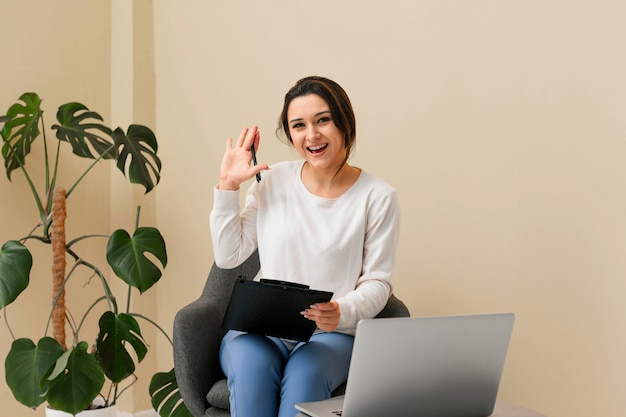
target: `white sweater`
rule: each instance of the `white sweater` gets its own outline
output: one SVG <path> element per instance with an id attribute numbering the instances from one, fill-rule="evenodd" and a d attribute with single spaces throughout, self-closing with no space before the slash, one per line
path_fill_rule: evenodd
<path id="1" fill-rule="evenodd" d="M 239 191 L 214 190 L 214 205 L 210 219 L 216 265 L 223 268 L 234 268 L 243 262 L 258 246 L 261 269 L 255 279 L 268 278 L 307 284 L 313 289 L 331 291 L 340 306 L 341 317 L 337 331 L 353 335 L 359 320 L 374 317 L 381 311 L 392 291 L 392 272 L 395 266 L 395 257 L 399 234 L 400 211 L 396 192 L 388 183 L 363 171 L 349 190 L 335 200 L 314 196 L 305 187 L 300 178 L 303 160 L 278 163 L 265 172 L 261 182 L 252 184 L 248 191 L 244 209 L 240 212 Z"/>

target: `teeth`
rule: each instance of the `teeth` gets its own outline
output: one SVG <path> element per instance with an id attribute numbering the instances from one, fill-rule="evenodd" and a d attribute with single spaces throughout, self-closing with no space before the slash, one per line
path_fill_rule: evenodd
<path id="1" fill-rule="evenodd" d="M 319 146 L 315 146 L 309 147 L 309 150 L 313 151 L 317 151 L 322 149 L 327 145 L 317 145 Z"/>

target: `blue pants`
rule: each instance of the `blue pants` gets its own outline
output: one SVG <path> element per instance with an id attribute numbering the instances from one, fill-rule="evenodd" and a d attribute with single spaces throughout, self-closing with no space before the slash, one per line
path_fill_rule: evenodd
<path id="1" fill-rule="evenodd" d="M 294 417 L 297 413 L 295 404 L 301 402 L 316 401 L 330 398 L 331 392 L 346 381 L 351 357 L 354 337 L 339 333 L 322 333 L 313 335 L 309 342 L 298 344 L 290 351 L 280 339 L 233 331 L 229 331 L 222 341 L 220 353 L 220 364 L 227 378 L 230 394 L 230 409 L 232 417 Z"/>

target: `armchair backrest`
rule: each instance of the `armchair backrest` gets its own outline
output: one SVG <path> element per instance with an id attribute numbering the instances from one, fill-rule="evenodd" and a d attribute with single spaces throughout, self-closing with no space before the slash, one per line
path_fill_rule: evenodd
<path id="1" fill-rule="evenodd" d="M 213 298 L 218 302 L 225 312 L 236 280 L 242 275 L 250 279 L 254 278 L 260 269 L 258 251 L 255 251 L 245 262 L 233 269 L 225 269 L 219 268 L 214 262 L 204 287 L 202 295 Z"/>

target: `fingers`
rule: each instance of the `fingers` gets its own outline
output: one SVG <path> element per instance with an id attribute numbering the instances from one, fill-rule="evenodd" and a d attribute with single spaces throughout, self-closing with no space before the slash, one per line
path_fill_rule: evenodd
<path id="1" fill-rule="evenodd" d="M 268 164 L 258 164 L 255 159 L 251 167 L 253 160 L 251 149 L 253 145 L 257 150 L 260 142 L 260 134 L 257 124 L 249 128 L 247 127 L 243 128 L 239 136 L 235 142 L 232 137 L 227 138 L 226 143 L 226 148 L 220 168 L 220 181 L 218 185 L 220 189 L 238 189 L 241 183 L 259 174 L 261 171 L 269 169 Z"/>
<path id="2" fill-rule="evenodd" d="M 257 125 L 253 125 L 252 128 L 245 127 L 241 132 L 239 137 L 237 141 L 237 146 L 249 150 L 254 143 L 255 149 L 257 149 L 260 138 L 259 130 Z"/>
<path id="3" fill-rule="evenodd" d="M 256 135 L 255 133 L 253 140 L 254 149 L 257 150 L 258 150 L 259 145 L 260 141 L 260 133 L 257 129 Z"/>
<path id="4" fill-rule="evenodd" d="M 338 303 L 334 300 L 327 303 L 318 303 L 313 305 L 308 309 L 304 310 L 301 314 L 308 319 L 316 322 L 317 327 L 323 330 L 330 331 L 336 330 L 340 317 L 340 311 Z"/>
<path id="5" fill-rule="evenodd" d="M 322 311 L 333 311 L 338 309 L 338 303 L 335 301 L 329 301 L 331 302 L 319 303 L 315 304 L 311 306 L 311 309 Z"/>
<path id="6" fill-rule="evenodd" d="M 237 146 L 239 147 L 243 147 L 245 137 L 249 129 L 246 127 L 244 128 L 243 128 L 237 141 Z"/>

